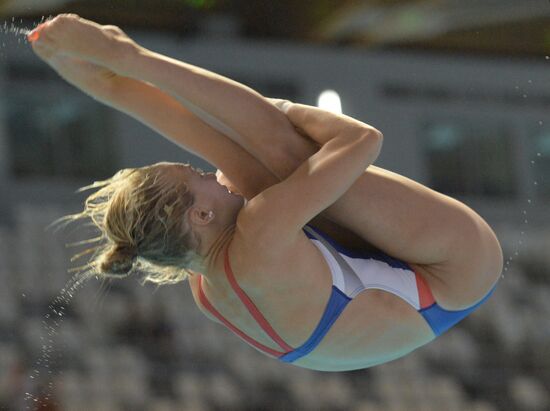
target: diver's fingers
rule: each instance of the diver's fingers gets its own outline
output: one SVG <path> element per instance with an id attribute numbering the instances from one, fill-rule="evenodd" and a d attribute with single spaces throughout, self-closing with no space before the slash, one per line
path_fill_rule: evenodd
<path id="1" fill-rule="evenodd" d="M 274 105 L 280 110 L 284 112 L 285 112 L 292 103 L 288 100 L 275 98 L 267 98 L 267 100 L 271 102 Z"/>

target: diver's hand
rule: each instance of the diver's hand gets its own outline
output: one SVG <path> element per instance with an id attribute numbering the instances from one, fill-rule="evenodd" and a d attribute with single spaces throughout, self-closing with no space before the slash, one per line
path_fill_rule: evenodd
<path id="1" fill-rule="evenodd" d="M 287 115 L 288 111 L 294 104 L 294 103 L 288 100 L 275 98 L 267 98 L 267 100 L 281 111 L 286 115 Z M 302 136 L 308 138 L 310 138 L 304 130 L 297 125 L 296 124 L 292 124 L 296 132 Z M 288 120 L 291 121 L 289 117 L 287 116 Z"/>
<path id="2" fill-rule="evenodd" d="M 279 110 L 286 114 L 286 113 L 290 107 L 293 103 L 288 100 L 275 98 L 267 98 L 267 100 L 277 107 Z"/>
<path id="3" fill-rule="evenodd" d="M 102 26 L 92 21 L 81 18 L 75 14 L 61 14 L 56 17 L 36 27 L 33 31 L 29 33 L 28 38 L 37 54 L 46 61 L 54 55 L 58 54 L 71 56 L 110 68 L 113 63 L 122 58 L 131 50 L 137 49 L 138 45 L 119 28 L 111 25 Z"/>

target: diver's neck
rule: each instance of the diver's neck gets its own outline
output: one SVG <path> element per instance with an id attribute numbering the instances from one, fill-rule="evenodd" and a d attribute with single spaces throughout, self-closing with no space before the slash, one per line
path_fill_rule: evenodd
<path id="1" fill-rule="evenodd" d="M 205 249 L 207 250 L 203 255 L 204 275 L 208 277 L 214 275 L 223 270 L 224 255 L 224 251 L 233 237 L 236 225 L 235 224 L 231 224 L 220 230 L 214 238 L 209 244 L 205 244 Z"/>

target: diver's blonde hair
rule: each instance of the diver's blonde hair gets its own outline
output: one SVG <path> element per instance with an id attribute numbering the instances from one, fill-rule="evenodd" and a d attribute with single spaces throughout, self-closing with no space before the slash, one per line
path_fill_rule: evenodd
<path id="1" fill-rule="evenodd" d="M 95 182 L 91 185 L 80 188 L 78 192 L 93 188 L 100 189 L 86 198 L 84 210 L 80 213 L 69 215 L 54 221 L 53 225 L 65 222 L 64 226 L 71 222 L 84 219 L 91 219 L 91 225 L 100 231 L 100 236 L 76 244 L 101 243 L 73 257 L 71 261 L 87 254 L 94 253 L 85 266 L 80 267 L 80 274 L 87 278 L 94 276 L 101 277 L 124 277 L 139 271 L 142 284 L 148 281 L 159 284 L 172 284 L 185 280 L 189 274 L 188 269 L 200 269 L 201 260 L 196 251 L 200 244 L 200 240 L 192 231 L 187 221 L 186 212 L 193 203 L 193 197 L 184 181 L 169 175 L 163 167 L 164 163 L 157 163 L 146 167 L 122 169 L 109 179 Z"/>

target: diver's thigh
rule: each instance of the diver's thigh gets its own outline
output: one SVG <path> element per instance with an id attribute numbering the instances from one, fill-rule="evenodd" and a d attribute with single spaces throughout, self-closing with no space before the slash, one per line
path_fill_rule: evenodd
<path id="1" fill-rule="evenodd" d="M 465 219 L 463 205 L 447 196 L 436 192 L 410 179 L 375 166 L 370 166 L 342 197 L 323 213 L 326 217 L 346 228 L 350 229 L 376 247 L 388 254 L 401 260 L 421 264 L 443 263 L 449 256 L 448 247 L 454 234 L 451 229 L 459 226 Z"/>
<path id="2" fill-rule="evenodd" d="M 380 250 L 417 268 L 427 279 L 441 305 L 449 309 L 460 309 L 472 304 L 485 295 L 500 275 L 502 268 L 502 251 L 494 233 L 485 221 L 476 213 L 464 204 L 409 179 L 375 166 L 371 166 L 341 199 L 323 213 L 340 226 L 352 231 Z"/>

